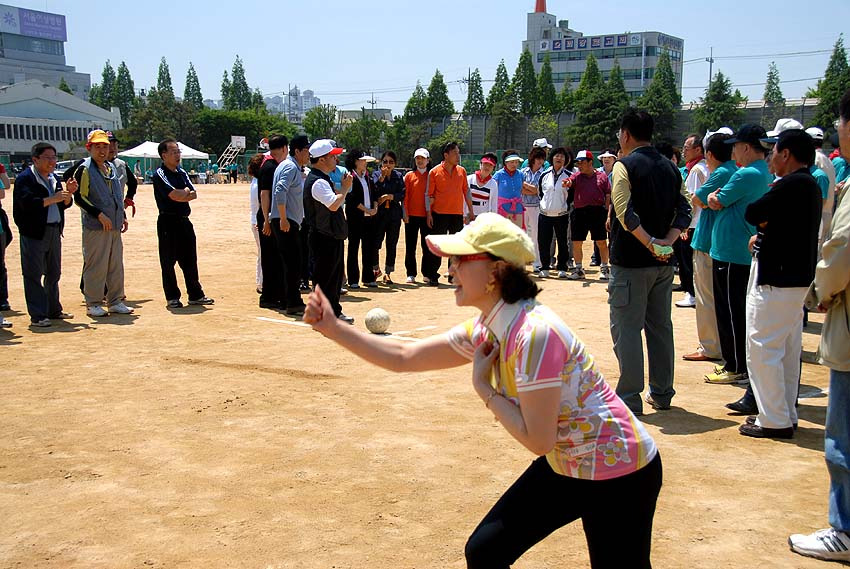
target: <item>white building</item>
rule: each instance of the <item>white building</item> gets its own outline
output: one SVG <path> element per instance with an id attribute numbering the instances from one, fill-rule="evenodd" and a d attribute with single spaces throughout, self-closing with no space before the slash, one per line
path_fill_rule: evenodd
<path id="1" fill-rule="evenodd" d="M 117 106 L 108 111 L 38 80 L 29 80 L 9 86 L 0 86 L 0 153 L 8 154 L 13 161 L 29 159 L 32 146 L 38 142 L 48 142 L 55 146 L 59 155 L 70 150 L 74 146 L 85 142 L 88 132 L 93 129 L 118 130 L 122 128 L 120 112 Z"/>
<path id="2" fill-rule="evenodd" d="M 90 74 L 78 73 L 73 66 L 66 65 L 64 45 L 67 40 L 66 24 L 64 15 L 36 11 L 0 4 L 0 85 L 8 85 L 34 79 L 57 88 L 63 78 L 77 97 L 88 100 L 91 83 Z M 87 17 L 84 10 L 80 15 Z"/>
<path id="3" fill-rule="evenodd" d="M 311 109 L 321 105 L 320 99 L 316 97 L 312 90 L 305 90 L 302 94 L 297 85 L 283 97 L 281 113 L 291 122 L 299 124 L 301 123 L 305 114 Z"/>
<path id="4" fill-rule="evenodd" d="M 546 12 L 546 0 L 537 0 L 535 12 L 527 15 L 527 39 L 522 43 L 523 50 L 528 50 L 532 55 L 535 70 L 539 73 L 546 55 L 550 58 L 555 86 L 559 92 L 566 85 L 572 90 L 576 89 L 585 70 L 587 56 L 592 53 L 606 82 L 616 61 L 620 64 L 626 89 L 632 99 L 641 96 L 652 80 L 662 51 L 668 51 L 679 93 L 682 85 L 683 39 L 658 32 L 622 32 L 602 35 L 586 36 L 581 32 L 570 29 L 568 20 L 557 21 L 556 16 Z"/>

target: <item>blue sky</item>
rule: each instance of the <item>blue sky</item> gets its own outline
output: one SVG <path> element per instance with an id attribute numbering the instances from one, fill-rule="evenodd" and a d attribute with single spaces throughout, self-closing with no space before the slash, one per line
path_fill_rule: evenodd
<path id="1" fill-rule="evenodd" d="M 176 93 L 181 96 L 189 62 L 194 63 L 205 98 L 218 99 L 222 72 L 230 69 L 237 53 L 243 59 L 249 84 L 267 94 L 281 94 L 291 85 L 313 90 L 323 101 L 351 110 L 370 105 L 373 89 L 376 105 L 400 113 L 418 79 L 426 86 L 438 67 L 445 77 L 458 110 L 467 94 L 459 80 L 467 76 L 468 68 L 480 68 L 486 93 L 501 58 L 513 75 L 526 33 L 526 14 L 534 9 L 534 0 L 451 1 L 447 0 L 381 2 L 333 0 L 318 2 L 203 2 L 192 0 L 149 0 L 138 3 L 91 0 L 0 0 L 5 4 L 67 15 L 66 61 L 98 82 L 106 59 L 116 67 L 125 60 L 138 89 L 154 84 L 160 57 L 168 61 Z M 760 3 L 725 0 L 687 5 L 659 0 L 588 2 L 548 0 L 547 10 L 586 35 L 647 31 L 659 31 L 685 39 L 685 64 L 683 82 L 683 101 L 698 100 L 708 82 L 708 51 L 714 46 L 714 71 L 723 71 L 750 99 L 760 99 L 770 60 L 777 61 L 785 98 L 801 97 L 824 73 L 834 42 L 850 22 L 850 2 L 843 0 L 815 4 L 784 0 Z M 779 55 L 823 51 L 806 55 Z"/>

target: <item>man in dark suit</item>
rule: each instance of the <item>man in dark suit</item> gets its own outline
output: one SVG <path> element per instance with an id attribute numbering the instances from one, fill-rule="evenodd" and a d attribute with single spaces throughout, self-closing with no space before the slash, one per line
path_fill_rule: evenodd
<path id="1" fill-rule="evenodd" d="M 72 195 L 77 189 L 77 181 L 72 179 L 68 181 L 65 190 L 53 174 L 57 160 L 56 150 L 51 144 L 40 142 L 32 147 L 32 165 L 16 177 L 13 193 L 13 218 L 19 230 L 22 271 L 26 303 L 32 327 L 49 327 L 52 319 L 69 319 L 74 316 L 63 311 L 59 298 L 58 284 L 61 274 L 61 238 L 64 222 L 64 212 L 72 203 Z"/>

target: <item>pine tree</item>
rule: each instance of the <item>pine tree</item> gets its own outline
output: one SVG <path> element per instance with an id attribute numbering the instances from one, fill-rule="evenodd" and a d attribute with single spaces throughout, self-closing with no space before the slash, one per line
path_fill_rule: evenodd
<path id="1" fill-rule="evenodd" d="M 510 85 L 510 81 L 504 61 L 505 60 L 501 60 L 496 72 L 494 83 L 489 92 L 485 108 L 485 114 L 492 115 L 494 111 L 494 107 L 495 103 L 503 101 L 506 99 Z"/>
<path id="2" fill-rule="evenodd" d="M 609 79 L 606 85 L 606 89 L 608 96 L 607 112 L 609 116 L 610 128 L 606 127 L 611 133 L 615 133 L 620 119 L 630 105 L 630 98 L 626 90 L 622 72 L 619 64 L 616 60 L 610 74 Z"/>
<path id="3" fill-rule="evenodd" d="M 574 123 L 567 129 L 568 138 L 574 147 L 597 148 L 611 146 L 616 142 L 615 135 L 618 123 L 629 102 L 619 65 L 615 64 L 607 84 L 603 82 L 595 59 L 592 55 L 588 57 L 586 70 L 575 96 L 574 106 L 576 115 Z"/>
<path id="4" fill-rule="evenodd" d="M 125 126 L 129 125 L 131 112 L 133 108 L 136 98 L 134 84 L 126 63 L 122 61 L 118 68 L 114 92 L 114 97 L 115 104 L 120 110 L 122 121 Z"/>
<path id="5" fill-rule="evenodd" d="M 174 93 L 168 64 L 167 63 L 165 57 L 162 57 L 159 66 L 158 72 L 157 87 L 156 87 L 159 95 L 165 101 L 174 100 Z"/>
<path id="6" fill-rule="evenodd" d="M 558 110 L 566 113 L 574 112 L 575 102 L 575 93 L 570 88 L 569 83 L 565 82 L 561 92 L 558 96 Z"/>
<path id="7" fill-rule="evenodd" d="M 681 104 L 681 96 L 676 87 L 676 83 L 669 57 L 666 51 L 663 51 L 659 59 L 654 76 L 651 83 L 638 102 L 638 106 L 649 113 L 655 121 L 654 137 L 656 141 L 662 141 L 671 142 L 673 134 L 675 115 Z"/>
<path id="8" fill-rule="evenodd" d="M 250 109 L 252 103 L 251 92 L 246 79 L 243 64 L 241 58 L 237 55 L 231 71 L 231 98 L 236 109 L 241 110 Z"/>
<path id="9" fill-rule="evenodd" d="M 203 98 L 199 82 L 198 77 L 192 63 L 190 62 L 186 77 L 183 100 L 196 110 L 199 110 L 203 108 Z"/>
<path id="10" fill-rule="evenodd" d="M 421 122 L 427 119 L 427 96 L 425 91 L 420 82 L 418 82 L 404 109 L 403 118 L 408 124 L 413 124 Z"/>
<path id="11" fill-rule="evenodd" d="M 111 65 L 109 60 L 107 60 L 102 73 L 102 77 L 100 85 L 100 100 L 97 104 L 105 109 L 110 109 L 114 104 L 114 92 L 116 77 L 115 71 Z"/>
<path id="12" fill-rule="evenodd" d="M 824 129 L 831 128 L 835 119 L 838 118 L 838 106 L 841 98 L 850 87 L 850 69 L 843 40 L 843 35 L 840 35 L 834 46 L 833 52 L 822 80 L 818 82 L 817 92 L 819 100 L 814 119 L 814 123 Z"/>
<path id="13" fill-rule="evenodd" d="M 64 77 L 60 77 L 60 82 L 58 86 L 58 89 L 73 95 L 73 91 L 72 90 L 66 81 Z"/>
<path id="14" fill-rule="evenodd" d="M 736 90 L 733 94 L 730 80 L 724 76 L 722 72 L 718 72 L 706 91 L 704 96 L 701 100 L 701 105 L 694 111 L 694 122 L 697 131 L 715 130 L 722 126 L 736 126 L 743 117 L 744 111 L 739 105 L 747 100 Z"/>
<path id="15" fill-rule="evenodd" d="M 511 83 L 511 92 L 516 110 L 522 115 L 529 116 L 535 113 L 538 106 L 538 101 L 537 80 L 533 65 L 531 53 L 525 49 L 519 59 L 518 65 Z"/>
<path id="16" fill-rule="evenodd" d="M 232 85 L 226 69 L 223 74 L 220 91 L 222 100 L 222 105 L 224 110 L 235 110 L 235 106 L 232 97 Z"/>
<path id="17" fill-rule="evenodd" d="M 484 115 L 485 111 L 485 102 L 483 93 L 481 76 L 479 70 L 476 68 L 470 77 L 468 88 L 468 94 L 467 99 L 462 111 L 464 116 L 468 117 Z"/>
<path id="18" fill-rule="evenodd" d="M 262 94 L 259 88 L 255 88 L 251 95 L 251 109 L 258 113 L 263 113 L 267 112 L 267 108 Z"/>
<path id="19" fill-rule="evenodd" d="M 767 75 L 763 100 L 767 103 L 773 105 L 782 105 L 786 102 L 780 87 L 780 78 L 778 69 L 775 62 L 771 62 Z"/>
<path id="20" fill-rule="evenodd" d="M 426 100 L 427 118 L 434 120 L 438 120 L 453 114 L 455 110 L 452 102 L 449 97 L 447 88 L 443 76 L 437 68 L 426 92 Z"/>
<path id="21" fill-rule="evenodd" d="M 559 110 L 558 96 L 554 85 L 550 57 L 548 53 L 544 57 L 540 73 L 537 78 L 537 93 L 539 104 L 539 112 L 553 114 Z"/>

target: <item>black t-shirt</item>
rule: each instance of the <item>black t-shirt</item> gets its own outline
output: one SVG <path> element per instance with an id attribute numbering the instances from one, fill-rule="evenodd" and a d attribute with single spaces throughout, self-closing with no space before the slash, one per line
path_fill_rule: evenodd
<path id="1" fill-rule="evenodd" d="M 184 216 L 189 217 L 191 210 L 188 202 L 178 202 L 171 199 L 169 195 L 174 189 L 186 189 L 195 190 L 188 177 L 188 174 L 179 166 L 177 171 L 171 171 L 162 164 L 155 172 L 153 178 L 154 195 L 160 213 Z"/>
<path id="2" fill-rule="evenodd" d="M 278 163 L 274 158 L 268 158 L 262 165 L 258 177 L 258 185 L 257 183 L 258 193 L 257 197 L 260 208 L 258 211 L 258 224 L 260 227 L 263 220 L 262 203 L 261 197 L 262 191 L 266 191 L 273 192 L 274 174 L 277 167 Z"/>

